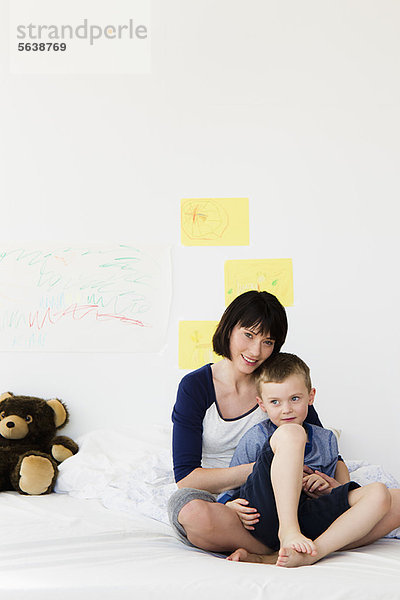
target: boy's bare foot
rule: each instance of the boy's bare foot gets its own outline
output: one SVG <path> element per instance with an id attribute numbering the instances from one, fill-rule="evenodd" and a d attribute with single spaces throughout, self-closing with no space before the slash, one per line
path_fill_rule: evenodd
<path id="1" fill-rule="evenodd" d="M 297 551 L 291 547 L 286 547 L 282 546 L 278 554 L 278 558 L 276 562 L 276 566 L 289 568 L 294 567 L 305 566 L 310 565 L 314 563 L 319 559 L 314 556 L 312 556 L 309 554 Z"/>
<path id="2" fill-rule="evenodd" d="M 313 541 L 305 536 L 299 531 L 286 532 L 279 536 L 281 548 L 291 548 L 300 553 L 309 554 L 307 555 L 315 556 L 317 553 L 315 545 Z"/>
<path id="3" fill-rule="evenodd" d="M 259 563 L 270 564 L 275 565 L 278 557 L 278 553 L 268 554 L 253 554 L 242 548 L 239 548 L 229 556 L 228 555 L 227 560 L 239 562 L 246 562 Z"/>

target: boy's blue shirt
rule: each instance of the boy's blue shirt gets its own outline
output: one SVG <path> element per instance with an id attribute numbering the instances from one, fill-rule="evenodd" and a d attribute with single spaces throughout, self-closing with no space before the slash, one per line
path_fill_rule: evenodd
<path id="1" fill-rule="evenodd" d="M 321 427 L 304 422 L 303 425 L 307 433 L 308 440 L 305 447 L 304 464 L 308 466 L 313 470 L 318 470 L 334 478 L 338 457 L 338 446 L 336 438 L 332 431 Z M 277 428 L 268 418 L 266 420 L 252 427 L 241 439 L 235 451 L 231 461 L 230 466 L 234 466 L 251 463 L 256 461 L 265 443 L 272 435 Z M 232 497 L 236 490 L 229 490 L 218 497 L 219 502 L 226 503 Z"/>

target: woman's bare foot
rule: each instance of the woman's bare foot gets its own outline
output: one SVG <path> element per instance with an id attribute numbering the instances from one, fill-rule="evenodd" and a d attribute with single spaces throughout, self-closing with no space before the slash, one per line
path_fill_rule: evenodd
<path id="1" fill-rule="evenodd" d="M 304 553 L 313 556 L 315 556 L 317 553 L 315 545 L 313 541 L 305 536 L 299 531 L 294 531 L 290 532 L 286 532 L 279 536 L 281 548 L 291 548 L 300 553 Z"/>
<path id="2" fill-rule="evenodd" d="M 229 556 L 228 555 L 227 560 L 239 562 L 246 562 L 259 563 L 270 564 L 275 565 L 278 557 L 278 553 L 268 554 L 253 554 L 242 548 L 239 548 Z"/>
<path id="3" fill-rule="evenodd" d="M 276 566 L 285 567 L 289 568 L 294 567 L 305 566 L 313 564 L 319 559 L 314 555 L 306 554 L 308 553 L 298 552 L 291 547 L 286 547 L 282 546 L 278 554 L 278 558 L 276 562 Z"/>

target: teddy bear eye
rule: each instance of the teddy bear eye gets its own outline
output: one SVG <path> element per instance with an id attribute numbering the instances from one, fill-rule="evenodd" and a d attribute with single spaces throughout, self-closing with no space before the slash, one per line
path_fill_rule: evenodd
<path id="1" fill-rule="evenodd" d="M 0 419 L 4 419 L 5 415 L 5 413 L 3 410 L 0 414 Z"/>
<path id="2" fill-rule="evenodd" d="M 27 423 L 31 423 L 33 420 L 32 416 L 31 415 L 27 415 L 25 418 L 25 420 Z"/>

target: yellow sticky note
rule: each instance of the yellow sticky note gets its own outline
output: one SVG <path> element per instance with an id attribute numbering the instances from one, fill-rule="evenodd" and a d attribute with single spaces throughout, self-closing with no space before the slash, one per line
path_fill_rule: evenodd
<path id="1" fill-rule="evenodd" d="M 208 363 L 216 362 L 222 358 L 214 354 L 212 347 L 212 338 L 219 321 L 180 321 L 179 326 L 179 368 L 184 369 L 196 369 Z"/>
<path id="2" fill-rule="evenodd" d="M 292 306 L 294 301 L 293 296 L 293 276 L 292 259 L 256 259 L 252 260 L 230 260 L 225 262 L 225 297 L 226 305 L 230 304 L 234 298 L 249 290 L 267 291 L 275 295 L 284 306 Z"/>
<path id="3" fill-rule="evenodd" d="M 248 198 L 195 198 L 193 199 L 182 199 L 181 204 L 181 243 L 185 246 L 210 246 L 249 245 L 249 203 Z"/>

